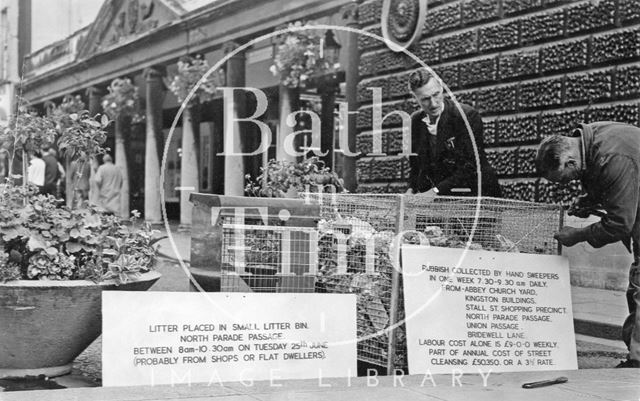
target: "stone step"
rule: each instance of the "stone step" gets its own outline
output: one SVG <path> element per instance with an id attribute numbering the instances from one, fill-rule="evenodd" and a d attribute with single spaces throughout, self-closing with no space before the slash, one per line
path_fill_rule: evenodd
<path id="1" fill-rule="evenodd" d="M 625 293 L 621 291 L 617 291 L 580 287 L 572 287 L 572 301 L 574 320 L 574 329 L 575 333 L 609 340 L 620 341 L 621 346 L 624 346 L 621 340 L 621 336 L 622 324 L 627 316 L 628 312 Z"/>
<path id="2" fill-rule="evenodd" d="M 584 287 L 610 290 L 625 291 L 628 284 L 628 275 L 629 267 L 634 259 L 621 242 L 595 249 L 587 243 L 580 243 L 572 247 L 563 247 L 563 254 L 569 258 L 571 277 L 571 285 L 577 287 Z M 565 225 L 575 227 L 585 227 L 600 220 L 597 216 L 586 219 L 582 219 L 566 216 Z"/>

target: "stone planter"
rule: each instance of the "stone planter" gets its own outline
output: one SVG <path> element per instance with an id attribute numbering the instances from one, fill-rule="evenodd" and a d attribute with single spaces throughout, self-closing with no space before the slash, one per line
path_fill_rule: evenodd
<path id="1" fill-rule="evenodd" d="M 71 281 L 36 281 L 22 280 L 0 283 L 0 378 L 44 375 L 52 377 L 70 373 L 73 360 L 93 342 L 101 333 L 102 326 L 101 315 L 101 294 L 102 290 L 144 291 L 151 287 L 160 277 L 159 273 L 152 271 L 143 274 L 139 280 L 117 286 L 113 282 L 107 281 L 96 284 L 90 281 L 79 280 Z"/>

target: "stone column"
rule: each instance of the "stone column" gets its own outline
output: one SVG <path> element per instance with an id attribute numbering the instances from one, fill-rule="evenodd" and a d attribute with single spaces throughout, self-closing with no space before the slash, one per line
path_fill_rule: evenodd
<path id="1" fill-rule="evenodd" d="M 334 118 L 334 113 L 336 97 L 336 93 L 338 89 L 338 82 L 334 73 L 330 73 L 318 80 L 318 92 L 321 96 L 321 142 L 321 153 L 326 155 L 320 157 L 326 167 L 334 171 Z"/>
<path id="2" fill-rule="evenodd" d="M 281 84 L 279 85 L 279 128 L 276 140 L 276 159 L 280 161 L 285 161 L 296 162 L 296 155 L 286 152 L 284 146 L 285 138 L 294 132 L 295 127 L 290 127 L 286 122 L 287 116 L 298 109 L 299 103 L 299 90 L 296 88 L 288 88 Z"/>
<path id="3" fill-rule="evenodd" d="M 146 111 L 145 109 L 146 123 L 145 159 L 144 200 L 144 217 L 146 221 L 152 224 L 158 224 L 162 223 L 161 203 L 160 192 L 164 187 L 160 182 L 160 162 L 158 156 L 158 146 L 157 139 L 158 133 L 162 131 L 162 109 L 165 93 L 166 93 L 162 79 L 164 72 L 163 68 L 146 68 L 143 73 L 145 79 Z"/>
<path id="4" fill-rule="evenodd" d="M 191 193 L 199 191 L 199 177 L 197 136 L 199 132 L 198 125 L 200 120 L 199 115 L 199 109 L 195 102 L 184 109 L 182 116 L 183 127 L 182 132 L 182 145 L 180 185 L 181 186 L 180 197 L 180 229 L 186 230 L 191 226 L 193 206 L 189 200 Z"/>
<path id="5" fill-rule="evenodd" d="M 122 171 L 123 179 L 120 195 L 120 211 L 119 216 L 123 219 L 129 219 L 129 175 L 125 139 L 125 130 L 130 131 L 131 117 L 127 116 L 119 116 L 115 118 L 115 165 Z"/>
<path id="6" fill-rule="evenodd" d="M 224 158 L 224 169 L 225 173 L 224 190 L 225 195 L 241 196 L 244 195 L 244 167 L 243 156 L 235 156 L 226 154 Z M 245 56 L 244 52 L 240 52 L 229 58 L 226 64 L 226 87 L 245 87 Z M 225 144 L 230 140 L 233 140 L 233 153 L 242 153 L 243 146 L 242 145 L 244 135 L 239 124 L 234 121 L 233 132 L 233 136 L 231 139 L 226 132 L 228 127 L 224 127 L 225 136 L 223 140 Z M 245 110 L 246 100 L 244 91 L 234 91 L 233 101 L 233 105 L 224 105 L 224 108 L 232 107 L 234 118 L 241 117 L 245 117 Z M 231 42 L 226 44 L 223 48 L 225 55 L 233 51 L 238 47 L 237 43 Z"/>
<path id="7" fill-rule="evenodd" d="M 358 38 L 359 34 L 350 32 L 347 36 L 347 39 L 343 50 L 348 56 L 345 68 L 345 99 L 348 105 L 348 110 L 349 114 L 348 121 L 343 122 L 348 125 L 348 135 L 346 143 L 349 149 L 341 149 L 344 153 L 344 172 L 343 176 L 345 188 L 351 192 L 355 192 L 357 187 L 356 170 L 356 157 L 347 155 L 350 152 L 357 152 L 356 147 L 357 121 L 357 113 L 359 106 L 357 98 L 357 87 L 360 78 L 359 74 L 360 52 L 358 46 Z M 358 2 L 347 5 L 342 9 L 342 13 L 345 24 L 349 28 L 359 29 L 360 25 L 358 19 Z"/>

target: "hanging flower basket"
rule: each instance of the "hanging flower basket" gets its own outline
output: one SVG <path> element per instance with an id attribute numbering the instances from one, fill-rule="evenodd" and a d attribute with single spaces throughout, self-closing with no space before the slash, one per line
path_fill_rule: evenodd
<path id="1" fill-rule="evenodd" d="M 138 112 L 139 108 L 139 102 L 138 87 L 133 84 L 129 78 L 117 78 L 112 81 L 108 88 L 109 93 L 103 97 L 102 106 L 105 113 L 112 119 L 116 119 L 117 117 L 130 116 L 135 120 L 139 120 L 141 117 Z"/>
<path id="2" fill-rule="evenodd" d="M 196 85 L 197 87 L 195 96 L 191 98 L 191 103 L 198 101 L 203 102 L 211 100 L 216 93 L 215 75 L 212 74 L 200 83 L 200 81 L 203 77 L 210 69 L 210 67 L 207 60 L 198 55 L 194 57 L 189 56 L 183 57 L 177 62 L 178 72 L 170 81 L 165 82 L 166 85 L 177 98 L 179 102 L 183 102 Z"/>
<path id="3" fill-rule="evenodd" d="M 281 37 L 274 56 L 274 63 L 269 70 L 278 77 L 282 85 L 289 88 L 305 88 L 312 76 L 321 75 L 331 69 L 328 63 L 322 56 L 322 44 L 323 34 L 317 29 L 305 29 L 303 30 L 296 30 L 288 32 Z M 302 28 L 306 26 L 299 22 L 289 25 L 290 28 Z"/>

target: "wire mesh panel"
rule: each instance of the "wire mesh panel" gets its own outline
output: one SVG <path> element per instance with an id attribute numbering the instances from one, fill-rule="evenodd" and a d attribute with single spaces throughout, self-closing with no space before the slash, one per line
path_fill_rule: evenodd
<path id="1" fill-rule="evenodd" d="M 401 233 L 399 243 L 429 244 L 434 246 L 482 249 L 494 251 L 555 254 L 558 249 L 552 239 L 560 224 L 561 210 L 559 206 L 491 198 L 445 197 L 429 198 L 422 196 L 354 194 L 310 194 L 308 199 L 320 203 L 320 214 L 318 255 L 319 273 L 317 288 L 321 291 L 340 293 L 346 292 L 358 294 L 358 332 L 361 339 L 358 344 L 358 356 L 360 360 L 383 366 L 402 369 L 407 367 L 405 329 L 402 323 L 394 331 L 387 328 L 404 321 L 403 295 L 400 274 L 394 274 L 390 251 L 394 238 Z M 375 333 L 375 337 L 365 337 Z"/>
<path id="2" fill-rule="evenodd" d="M 315 281 L 317 273 L 317 230 L 312 228 L 235 224 L 223 224 L 221 292 L 313 292 L 315 288 Z"/>
<path id="3" fill-rule="evenodd" d="M 559 229 L 561 209 L 558 205 L 543 204 L 494 198 L 480 198 L 448 197 L 427 198 L 423 196 L 406 196 L 403 227 L 404 230 L 413 230 L 424 233 L 430 245 L 461 248 L 468 246 L 472 249 L 482 249 L 491 251 L 548 254 L 556 254 L 558 250 L 557 245 L 553 240 L 553 234 Z"/>
<path id="4" fill-rule="evenodd" d="M 389 334 L 388 329 L 397 318 L 391 300 L 393 293 L 393 268 L 390 256 L 390 245 L 399 230 L 400 204 L 401 198 L 397 195 L 327 194 L 315 194 L 307 194 L 309 201 L 320 204 L 319 242 L 318 247 L 319 278 L 316 286 L 318 292 L 339 293 L 355 293 L 357 297 L 358 356 L 361 361 L 385 367 L 389 364 Z M 407 364 L 401 360 L 397 365 L 403 366 Z"/>

